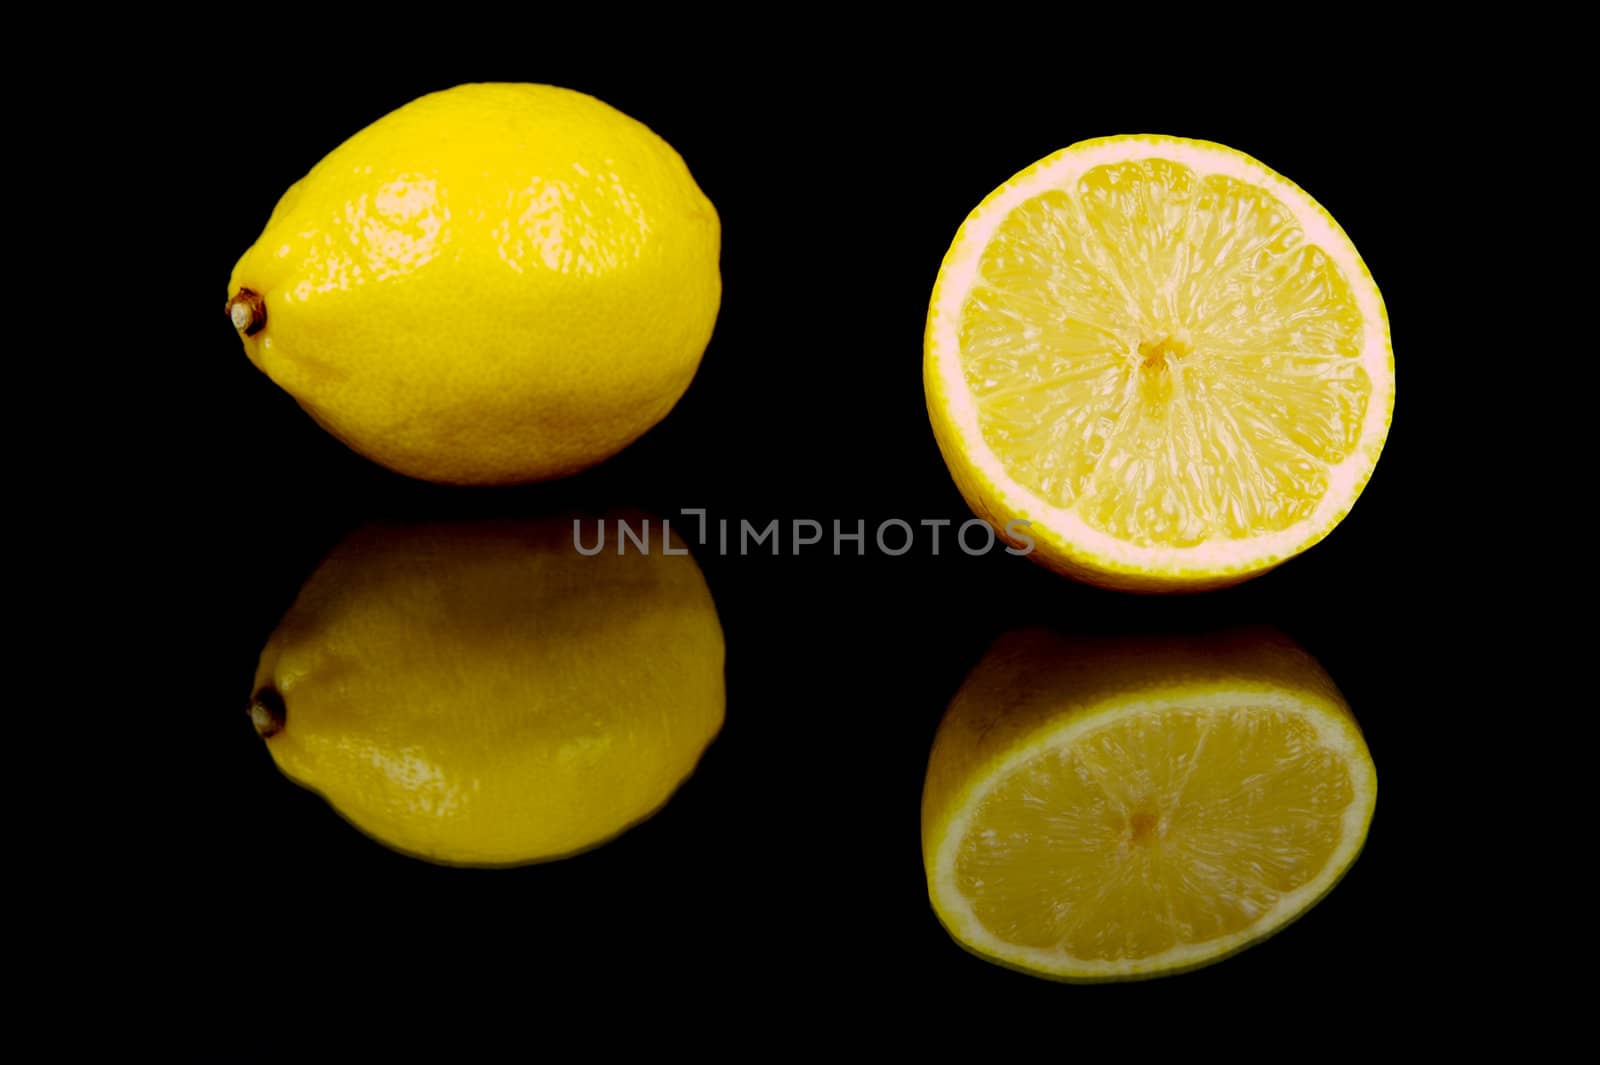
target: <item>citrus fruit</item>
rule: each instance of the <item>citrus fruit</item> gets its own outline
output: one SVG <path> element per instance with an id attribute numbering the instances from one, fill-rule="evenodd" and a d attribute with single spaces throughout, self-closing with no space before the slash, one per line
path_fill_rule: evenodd
<path id="1" fill-rule="evenodd" d="M 641 123 L 585 94 L 541 84 L 470 84 L 422 97 L 380 119 L 332 151 L 284 194 L 259 238 L 237 263 L 229 281 L 227 310 L 251 360 L 327 429 L 357 451 L 404 474 L 450 483 L 516 483 L 569 474 L 610 457 L 663 418 L 687 388 L 712 332 L 720 300 L 719 217 L 674 149 Z"/>
<path id="2" fill-rule="evenodd" d="M 922 810 L 923 852 L 930 899 L 940 920 L 957 941 L 983 958 L 1040 976 L 1076 982 L 1140 978 L 1197 967 L 1233 953 L 1285 925 L 1324 896 L 1355 859 L 1367 833 L 1376 798 L 1376 772 L 1361 733 L 1335 686 L 1313 660 L 1277 634 L 1252 632 L 1189 639 L 1089 640 L 1030 629 L 1002 637 L 965 681 L 937 732 L 928 768 Z"/>
<path id="3" fill-rule="evenodd" d="M 313 574 L 265 647 L 256 674 L 249 714 L 282 772 L 321 795 L 357 827 L 397 850 L 445 864 L 505 865 L 564 856 L 607 840 L 659 808 L 692 770 L 724 720 L 723 640 L 714 605 L 698 567 L 688 554 L 602 552 L 588 558 L 575 551 L 571 521 L 366 527 L 342 542 Z"/>
<path id="4" fill-rule="evenodd" d="M 1289 559 L 1327 535 L 1351 508 L 1372 473 L 1389 428 L 1395 383 L 1388 322 L 1380 292 L 1349 238 L 1310 196 L 1254 159 L 1218 144 L 1156 136 L 1122 136 L 1080 143 L 1043 159 L 995 190 L 967 217 L 944 258 L 931 299 L 925 338 L 924 381 L 931 426 L 955 481 L 973 510 L 1003 531 L 1011 521 L 1027 521 L 1035 559 L 1063 573 L 1103 586 L 1144 591 L 1197 590 L 1237 582 Z"/>

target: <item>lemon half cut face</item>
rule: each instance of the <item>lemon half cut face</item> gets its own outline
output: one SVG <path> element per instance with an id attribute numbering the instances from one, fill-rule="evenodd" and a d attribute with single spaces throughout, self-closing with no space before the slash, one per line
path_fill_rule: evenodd
<path id="1" fill-rule="evenodd" d="M 974 510 L 1000 528 L 1018 518 L 1030 520 L 1039 547 L 1032 557 L 1066 574 L 1104 586 L 1147 591 L 1198 590 L 1237 582 L 1289 559 L 1327 535 L 1349 511 L 1371 475 L 1391 423 L 1394 371 L 1387 316 L 1379 290 L 1348 236 L 1308 194 L 1255 160 L 1220 144 L 1137 135 L 1083 142 L 1040 161 L 997 189 L 966 219 L 944 259 L 930 304 L 923 375 L 932 426 L 953 478 Z"/>

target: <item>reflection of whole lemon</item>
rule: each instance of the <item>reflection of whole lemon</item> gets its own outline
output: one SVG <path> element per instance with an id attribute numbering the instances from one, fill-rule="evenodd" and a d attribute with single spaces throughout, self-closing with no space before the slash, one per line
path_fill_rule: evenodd
<path id="1" fill-rule="evenodd" d="M 714 606 L 697 564 L 686 554 L 602 552 L 589 558 L 575 552 L 570 521 L 365 528 L 341 543 L 310 579 L 260 656 L 250 714 L 279 767 L 292 779 L 318 792 L 355 825 L 399 850 L 435 861 L 465 864 L 512 864 L 568 855 L 609 838 L 658 809 L 691 771 L 724 719 L 723 641 Z"/>
<path id="2" fill-rule="evenodd" d="M 229 282 L 229 313 L 252 361 L 337 437 L 378 462 L 412 476 L 453 483 L 512 483 L 562 476 L 615 454 L 665 416 L 689 385 L 712 330 L 720 299 L 719 219 L 677 152 L 644 125 L 586 94 L 539 84 L 473 84 L 422 97 L 379 120 L 334 150 L 282 197 L 261 236 L 236 265 Z"/>

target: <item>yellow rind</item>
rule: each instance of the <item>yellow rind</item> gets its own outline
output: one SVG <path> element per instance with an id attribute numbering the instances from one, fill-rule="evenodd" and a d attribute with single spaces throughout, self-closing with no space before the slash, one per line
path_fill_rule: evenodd
<path id="1" fill-rule="evenodd" d="M 720 217 L 677 151 L 644 124 L 588 94 L 547 85 L 476 83 L 428 94 L 380 118 L 333 149 L 283 195 L 260 235 L 235 264 L 226 288 L 230 305 L 249 289 L 263 319 L 239 336 L 247 357 L 334 437 L 367 458 L 407 476 L 448 484 L 509 485 L 568 476 L 617 454 L 662 420 L 688 389 L 713 332 L 721 300 Z"/>

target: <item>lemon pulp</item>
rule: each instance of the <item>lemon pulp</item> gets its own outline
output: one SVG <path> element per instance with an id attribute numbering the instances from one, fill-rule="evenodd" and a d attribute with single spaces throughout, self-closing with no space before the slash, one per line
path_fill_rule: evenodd
<path id="1" fill-rule="evenodd" d="M 956 855 L 956 884 L 986 929 L 1004 942 L 1093 962 L 1140 961 L 1202 945 L 1246 930 L 1320 875 L 1345 837 L 1344 820 L 1355 794 L 1344 759 L 1320 742 L 1315 729 L 1302 717 L 1264 706 L 1218 711 L 1178 709 L 1129 717 L 1096 729 L 1067 746 L 1046 750 L 1005 777 L 979 802 Z"/>
<path id="2" fill-rule="evenodd" d="M 925 369 L 933 428 L 954 476 L 975 510 L 1001 527 L 1015 517 L 1033 522 L 1043 562 L 1098 583 L 1142 588 L 1215 586 L 1257 573 L 1309 547 L 1340 521 L 1364 486 L 1386 437 L 1393 397 L 1393 362 L 1381 297 L 1349 239 L 1309 196 L 1259 163 L 1223 146 L 1163 137 L 1119 137 L 1077 145 L 1042 161 L 997 190 L 969 217 L 947 255 L 930 308 Z"/>

